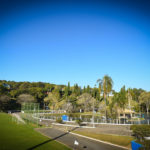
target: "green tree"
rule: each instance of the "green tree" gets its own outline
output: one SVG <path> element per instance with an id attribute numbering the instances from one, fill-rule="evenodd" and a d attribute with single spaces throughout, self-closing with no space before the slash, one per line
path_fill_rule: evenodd
<path id="1" fill-rule="evenodd" d="M 125 108 L 125 106 L 128 100 L 127 98 L 127 94 L 126 91 L 125 86 L 123 86 L 120 91 L 119 94 L 118 105 L 119 103 L 120 108 L 126 109 Z"/>
<path id="2" fill-rule="evenodd" d="M 113 81 L 111 77 L 107 75 L 106 75 L 103 77 L 102 84 L 104 96 L 104 97 L 106 100 L 108 95 L 109 97 L 109 94 L 112 90 L 113 85 Z"/>
<path id="3" fill-rule="evenodd" d="M 141 103 L 145 104 L 147 113 L 147 116 L 149 114 L 150 100 L 150 92 L 143 92 L 141 93 L 139 98 L 140 102 Z"/>
<path id="4" fill-rule="evenodd" d="M 134 88 L 132 89 L 130 90 L 132 90 L 132 94 L 133 100 L 139 103 L 139 97 L 142 92 L 144 92 L 144 90 L 140 88 L 141 89 Z"/>
<path id="5" fill-rule="evenodd" d="M 85 112 L 92 111 L 93 110 L 93 106 L 96 102 L 96 99 L 92 97 L 89 93 L 84 93 L 77 98 L 77 103 L 82 110 L 83 108 Z"/>
<path id="6" fill-rule="evenodd" d="M 70 86 L 70 82 L 68 82 L 68 86 L 65 87 L 65 91 L 64 96 L 67 97 L 71 94 Z"/>
<path id="7" fill-rule="evenodd" d="M 74 89 L 73 92 L 76 96 L 79 96 L 81 93 L 81 88 L 77 85 L 79 84 L 75 84 L 73 88 Z"/>
<path id="8" fill-rule="evenodd" d="M 106 107 L 105 112 L 105 116 L 107 120 L 107 102 L 108 104 L 107 98 L 109 95 L 109 94 L 112 90 L 113 85 L 113 81 L 111 77 L 107 75 L 105 75 L 102 80 L 100 79 L 97 80 L 97 83 L 99 83 L 99 88 L 100 94 L 102 89 L 103 91 L 103 95 L 105 102 L 105 109 Z"/>
<path id="9" fill-rule="evenodd" d="M 12 99 L 16 99 L 16 98 L 18 95 L 18 90 L 11 90 L 10 93 L 9 93 L 12 98 Z"/>
<path id="10" fill-rule="evenodd" d="M 31 95 L 29 94 L 22 94 L 17 97 L 17 101 L 20 105 L 21 104 L 25 102 L 36 102 L 35 98 Z"/>
<path id="11" fill-rule="evenodd" d="M 92 90 L 92 95 L 95 99 L 99 99 L 99 92 L 97 88 L 95 86 Z"/>
<path id="12" fill-rule="evenodd" d="M 125 86 L 123 86 L 120 91 L 119 93 L 115 92 L 114 93 L 114 97 L 113 95 L 111 107 L 112 107 L 114 108 L 114 112 L 116 108 L 116 110 L 119 118 L 119 110 L 122 109 L 124 110 L 127 103 L 128 102 L 127 95 L 126 91 Z"/>
<path id="13" fill-rule="evenodd" d="M 87 85 L 86 92 L 87 93 L 91 94 L 89 93 L 91 93 L 91 89 L 89 85 Z"/>
<path id="14" fill-rule="evenodd" d="M 44 102 L 49 103 L 49 105 L 50 109 L 55 110 L 59 108 L 58 98 L 56 94 L 51 92 L 50 92 L 47 97 L 44 98 Z"/>
<path id="15" fill-rule="evenodd" d="M 84 85 L 83 90 L 82 94 L 83 93 L 86 93 L 86 89 Z"/>
<path id="16" fill-rule="evenodd" d="M 3 83 L 0 83 L 0 95 L 6 94 L 4 95 L 8 94 L 9 89 L 5 86 L 4 85 Z"/>
<path id="17" fill-rule="evenodd" d="M 109 106 L 112 116 L 113 116 L 114 113 L 115 117 L 118 116 L 119 119 L 119 110 L 122 105 L 121 103 L 120 105 L 119 94 L 120 93 L 114 92 L 113 94 L 112 101 Z"/>
<path id="18" fill-rule="evenodd" d="M 135 110 L 139 112 L 140 112 L 141 115 L 141 112 L 142 106 L 139 99 L 141 93 L 145 91 L 144 90 L 140 88 L 141 89 L 134 88 L 129 90 L 133 92 L 130 93 L 132 93 L 132 97 L 133 101 L 137 102 L 136 103 Z"/>
<path id="19" fill-rule="evenodd" d="M 10 97 L 6 95 L 1 95 L 0 98 L 0 109 L 1 111 L 5 111 L 8 110 L 9 107 Z"/>

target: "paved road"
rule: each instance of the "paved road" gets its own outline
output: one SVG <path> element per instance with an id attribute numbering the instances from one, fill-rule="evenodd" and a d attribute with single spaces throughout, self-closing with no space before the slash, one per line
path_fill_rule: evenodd
<path id="1" fill-rule="evenodd" d="M 125 149 L 110 145 L 99 142 L 92 140 L 82 137 L 81 137 L 68 133 L 52 128 L 42 128 L 38 129 L 38 131 L 49 137 L 54 139 L 55 140 L 60 141 L 60 142 L 65 144 L 74 149 L 79 150 L 125 150 Z M 79 145 L 74 147 L 74 142 L 75 140 L 79 142 Z"/>

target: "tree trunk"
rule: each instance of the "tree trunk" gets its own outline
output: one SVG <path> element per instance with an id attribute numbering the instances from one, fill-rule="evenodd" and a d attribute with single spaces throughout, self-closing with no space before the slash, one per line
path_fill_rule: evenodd
<path id="1" fill-rule="evenodd" d="M 149 107 L 147 107 L 147 117 L 149 113 Z"/>
<path id="2" fill-rule="evenodd" d="M 149 107 L 147 105 L 147 119 L 149 125 Z"/>
<path id="3" fill-rule="evenodd" d="M 120 115 L 119 110 L 117 110 L 118 116 L 118 122 L 116 122 L 120 124 Z"/>
<path id="4" fill-rule="evenodd" d="M 106 93 L 104 93 L 105 105 L 105 120 L 107 124 L 107 111 L 106 98 Z"/>
<path id="5" fill-rule="evenodd" d="M 124 125 L 125 123 L 125 111 L 124 113 Z"/>
<path id="6" fill-rule="evenodd" d="M 140 118 L 142 118 L 141 107 L 139 104 L 139 110 Z"/>

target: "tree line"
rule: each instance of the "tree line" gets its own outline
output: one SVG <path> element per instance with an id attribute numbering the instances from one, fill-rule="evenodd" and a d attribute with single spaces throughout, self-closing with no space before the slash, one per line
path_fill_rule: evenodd
<path id="1" fill-rule="evenodd" d="M 53 110 L 58 110 L 60 109 L 65 110 L 68 112 L 77 112 L 82 111 L 86 112 L 91 111 L 100 111 L 106 115 L 104 116 L 115 116 L 119 113 L 117 111 L 121 109 L 123 110 L 126 108 L 134 110 L 138 112 L 149 112 L 150 102 L 150 93 L 142 89 L 132 88 L 126 89 L 124 85 L 119 92 L 113 91 L 113 81 L 111 77 L 106 74 L 102 79 L 98 79 L 94 87 L 86 86 L 82 88 L 77 84 L 70 86 L 70 82 L 68 82 L 68 85 L 59 85 L 41 82 L 18 82 L 12 81 L 0 80 L 0 111 L 4 111 L 16 109 L 21 109 L 21 103 L 26 102 L 36 102 L 40 104 L 41 109 L 44 109 L 48 107 Z"/>

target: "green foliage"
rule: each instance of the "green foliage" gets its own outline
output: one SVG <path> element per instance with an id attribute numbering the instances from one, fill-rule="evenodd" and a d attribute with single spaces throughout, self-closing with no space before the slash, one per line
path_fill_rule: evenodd
<path id="1" fill-rule="evenodd" d="M 136 137 L 137 141 L 139 141 L 139 143 L 141 143 L 144 147 L 140 149 L 149 150 L 150 148 L 150 141 L 145 139 L 144 137 L 150 137 L 150 125 L 132 125 L 131 127 L 131 131 L 132 130 L 135 137 Z"/>
<path id="2" fill-rule="evenodd" d="M 91 89 L 89 85 L 88 85 L 86 89 L 87 94 L 88 93 L 91 93 Z"/>
<path id="3" fill-rule="evenodd" d="M 111 118 L 117 118 L 115 117 L 119 116 L 119 112 L 120 110 L 124 110 L 126 107 L 126 105 L 128 101 L 127 97 L 127 93 L 125 89 L 125 86 L 123 86 L 120 91 L 120 92 L 117 93 L 117 92 L 112 93 L 114 94 L 114 95 L 111 100 L 111 104 L 110 102 L 109 106 L 111 114 Z"/>
<path id="4" fill-rule="evenodd" d="M 26 94 L 22 94 L 20 95 L 19 95 L 17 99 L 18 103 L 23 104 L 21 103 L 28 102 L 36 102 L 36 101 L 32 95 Z"/>
<path id="5" fill-rule="evenodd" d="M 49 105 L 50 109 L 54 110 L 58 109 L 58 97 L 56 96 L 59 96 L 55 93 L 50 92 L 47 97 L 44 98 L 44 101 L 49 103 Z"/>
<path id="6" fill-rule="evenodd" d="M 144 92 L 144 90 L 140 88 L 141 89 L 132 88 L 134 89 L 130 89 L 132 92 L 132 97 L 134 101 L 139 102 L 139 97 L 142 92 Z"/>
<path id="7" fill-rule="evenodd" d="M 19 94 L 18 90 L 12 90 L 10 91 L 10 95 L 14 100 Z"/>
<path id="8" fill-rule="evenodd" d="M 106 95 L 112 91 L 113 83 L 113 81 L 111 77 L 107 75 L 106 74 L 103 78 L 102 83 L 103 91 L 105 95 Z"/>
<path id="9" fill-rule="evenodd" d="M 81 93 L 81 88 L 77 85 L 79 84 L 75 84 L 74 87 L 73 93 L 77 96 L 79 96 Z"/>
<path id="10" fill-rule="evenodd" d="M 150 135 L 150 125 L 132 125 L 131 127 L 131 131 L 132 130 L 134 135 L 138 140 L 143 141 L 144 139 L 144 137 L 149 137 Z"/>
<path id="11" fill-rule="evenodd" d="M 150 92 L 142 92 L 140 95 L 139 99 L 141 104 L 145 104 L 147 110 L 147 114 L 149 112 L 150 102 Z"/>
<path id="12" fill-rule="evenodd" d="M 84 85 L 83 92 L 81 93 L 86 93 L 86 89 Z"/>
<path id="13" fill-rule="evenodd" d="M 116 103 L 119 108 L 123 108 L 124 109 L 127 102 L 127 100 L 125 86 L 123 86 L 120 91 L 119 93 L 114 93 L 114 95 L 112 99 L 112 103 L 114 106 Z"/>
<path id="14" fill-rule="evenodd" d="M 4 111 L 9 109 L 10 99 L 10 97 L 6 95 L 1 95 L 0 98 L 0 111 Z"/>
<path id="15" fill-rule="evenodd" d="M 48 91 L 53 91 L 55 86 L 54 84 L 39 82 L 16 82 L 12 81 L 0 80 L 0 95 L 6 95 L 10 98 L 11 102 L 9 105 L 9 109 L 18 109 L 20 106 L 17 101 L 18 97 L 22 94 L 28 94 L 33 96 L 36 101 L 36 102 L 40 103 L 40 105 L 43 109 L 44 102 L 43 100 L 46 96 Z M 8 85 L 9 86 L 4 86 L 4 85 Z M 8 88 L 9 87 L 11 88 Z"/>
<path id="16" fill-rule="evenodd" d="M 77 103 L 80 109 L 82 109 L 86 112 L 94 110 L 93 109 L 93 104 L 96 104 L 96 99 L 95 99 L 88 93 L 84 93 L 77 98 Z"/>
<path id="17" fill-rule="evenodd" d="M 127 98 L 126 93 L 125 86 L 123 86 L 120 91 L 119 94 L 119 99 L 118 104 L 119 102 L 120 107 L 124 109 L 125 105 L 127 102 Z"/>
<path id="18" fill-rule="evenodd" d="M 2 84 L 4 83 L 0 83 L 0 95 L 7 94 L 9 90 L 7 90 L 9 89 Z"/>
<path id="19" fill-rule="evenodd" d="M 68 82 L 68 86 L 64 88 L 66 89 L 65 90 L 64 97 L 66 97 L 70 95 L 72 91 L 71 92 L 70 86 L 70 82 Z"/>
<path id="20" fill-rule="evenodd" d="M 95 99 L 100 100 L 100 94 L 98 88 L 97 89 L 96 87 L 92 89 L 92 95 Z"/>
<path id="21" fill-rule="evenodd" d="M 82 123 L 82 120 L 81 119 L 77 119 L 76 122 L 80 127 Z"/>
<path id="22" fill-rule="evenodd" d="M 61 118 L 57 118 L 56 121 L 57 123 L 61 123 L 62 125 L 63 121 Z"/>
<path id="23" fill-rule="evenodd" d="M 109 103 L 108 98 L 109 94 L 112 90 L 113 85 L 113 81 L 111 77 L 107 75 L 105 75 L 102 80 L 100 79 L 97 80 L 97 82 L 99 85 L 99 91 L 101 95 L 101 90 L 103 90 L 103 98 L 105 101 L 105 116 L 107 119 L 107 106 Z"/>
<path id="24" fill-rule="evenodd" d="M 72 110 L 69 112 L 74 112 L 79 111 L 80 107 L 84 106 L 78 105 L 77 99 L 84 93 L 88 93 L 90 98 L 91 96 L 97 100 L 95 104 L 95 107 L 100 110 L 98 107 L 101 102 L 101 101 L 105 100 L 105 104 L 107 109 L 110 108 L 112 112 L 113 105 L 115 105 L 123 108 L 125 106 L 126 102 L 126 93 L 125 88 L 122 88 L 120 92 L 119 93 L 114 95 L 114 100 L 112 104 L 110 100 L 109 99 L 109 93 L 112 92 L 113 82 L 113 81 L 110 76 L 106 75 L 101 79 L 97 79 L 98 87 L 91 88 L 88 84 L 88 86 L 81 89 L 81 87 L 77 84 L 71 87 L 69 82 L 68 81 L 68 85 L 57 85 L 48 83 L 40 82 L 18 82 L 12 81 L 0 80 L 0 96 L 8 96 L 10 101 L 8 102 L 6 98 L 4 103 L 4 101 L 0 101 L 1 108 L 0 109 L 5 111 L 9 109 L 20 109 L 20 105 L 17 100 L 18 100 L 19 96 L 23 94 L 28 94 L 34 97 L 35 101 L 36 102 L 40 103 L 40 108 L 44 109 L 44 106 L 48 106 L 52 107 L 53 100 L 44 100 L 47 99 L 49 93 L 53 93 L 55 96 L 57 100 L 55 101 L 56 103 L 56 108 L 58 109 L 67 108 L 71 106 L 70 110 Z M 143 96 L 139 96 L 143 94 L 140 94 L 145 90 L 133 88 L 135 89 L 130 89 L 130 93 L 132 97 L 133 100 L 137 102 L 135 106 L 134 105 L 134 110 L 139 111 L 143 110 L 143 112 L 146 111 L 146 107 L 147 107 L 147 111 L 148 113 L 149 105 L 149 98 L 147 102 Z M 68 107 L 67 103 L 69 103 Z M 66 104 L 66 107 L 62 107 L 65 106 Z"/>
<path id="25" fill-rule="evenodd" d="M 103 81 L 100 79 L 97 80 L 99 92 L 100 94 L 102 90 L 102 87 Z"/>

